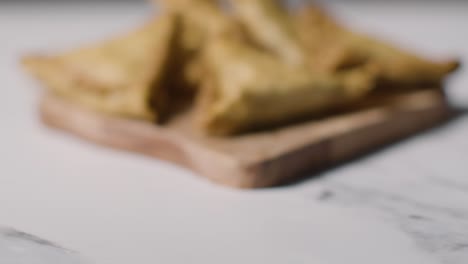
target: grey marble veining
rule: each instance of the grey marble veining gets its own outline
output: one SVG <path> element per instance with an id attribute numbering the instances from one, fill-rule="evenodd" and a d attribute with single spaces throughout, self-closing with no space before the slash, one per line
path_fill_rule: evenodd
<path id="1" fill-rule="evenodd" d="M 10 228 L 0 227 L 0 263 L 5 264 L 89 264 L 89 262 L 85 262 L 83 258 L 73 251 L 63 248 L 53 243 L 38 237 Z"/>
<path id="2" fill-rule="evenodd" d="M 360 163 L 347 165 L 332 172 L 326 173 L 319 183 L 321 190 L 313 194 L 317 200 L 331 205 L 338 204 L 342 206 L 366 208 L 374 212 L 384 220 L 390 222 L 414 240 L 425 251 L 433 255 L 443 263 L 458 264 L 465 264 L 468 260 L 468 171 L 455 166 L 461 166 L 468 155 L 461 153 L 448 155 L 453 149 L 460 148 L 467 140 L 453 141 L 453 139 L 467 132 L 467 130 L 451 130 L 456 124 L 449 124 L 445 127 L 439 128 L 427 133 L 424 137 L 429 138 L 438 136 L 438 141 L 427 141 L 416 150 L 411 145 L 418 144 L 419 139 L 411 140 L 383 151 L 383 156 L 395 156 L 389 160 L 384 160 L 380 157 L 365 157 Z M 431 163 L 426 160 L 428 156 L 433 156 Z"/>
<path id="3" fill-rule="evenodd" d="M 326 188 L 321 195 L 323 200 L 328 203 L 338 203 L 348 206 L 354 206 L 367 207 L 377 211 L 382 214 L 382 219 L 392 222 L 395 227 L 399 228 L 410 237 L 414 239 L 421 248 L 431 254 L 433 254 L 444 263 L 465 264 L 468 259 L 468 210 L 462 210 L 436 206 L 430 204 L 418 202 L 404 196 L 382 192 L 364 188 L 357 188 L 341 184 L 325 184 Z"/>

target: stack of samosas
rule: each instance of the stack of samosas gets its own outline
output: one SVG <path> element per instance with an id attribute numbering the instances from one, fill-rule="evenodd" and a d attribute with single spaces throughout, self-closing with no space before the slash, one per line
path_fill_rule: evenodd
<path id="1" fill-rule="evenodd" d="M 162 14 L 135 31 L 123 36 L 92 46 L 53 56 L 30 56 L 23 59 L 24 66 L 56 95 L 96 111 L 123 117 L 156 121 L 162 124 L 187 106 L 196 111 L 195 126 L 212 135 L 230 135 L 254 129 L 278 125 L 300 118 L 314 117 L 343 106 L 348 106 L 367 96 L 370 92 L 380 89 L 396 89 L 426 86 L 437 87 L 445 77 L 459 67 L 456 61 L 435 62 L 424 59 L 364 35 L 353 33 L 316 6 L 307 5 L 298 10 L 289 10 L 277 0 L 233 0 L 221 3 L 215 0 L 166 0 L 157 2 L 162 6 Z"/>

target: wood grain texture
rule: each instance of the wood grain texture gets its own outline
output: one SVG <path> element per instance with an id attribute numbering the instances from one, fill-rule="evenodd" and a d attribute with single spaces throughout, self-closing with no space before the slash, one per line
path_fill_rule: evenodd
<path id="1" fill-rule="evenodd" d="M 92 142 L 111 147 L 136 152 L 172 162 L 188 168 L 195 172 L 217 183 L 240 188 L 256 188 L 274 186 L 291 180 L 309 171 L 325 167 L 354 157 L 368 151 L 439 123 L 447 118 L 451 112 L 440 90 L 433 89 L 412 92 L 402 95 L 392 96 L 363 108 L 351 112 L 322 119 L 288 126 L 265 132 L 257 132 L 231 138 L 216 138 L 208 137 L 192 129 L 190 114 L 180 115 L 164 127 L 141 121 L 123 119 L 95 113 L 80 107 L 49 94 L 44 96 L 40 108 L 41 118 L 46 125 L 69 132 Z"/>

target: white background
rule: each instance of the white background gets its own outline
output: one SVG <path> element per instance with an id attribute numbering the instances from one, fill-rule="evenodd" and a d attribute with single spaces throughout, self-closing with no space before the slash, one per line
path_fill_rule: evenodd
<path id="1" fill-rule="evenodd" d="M 104 264 L 197 263 L 392 263 L 468 263 L 468 221 L 468 173 L 468 117 L 462 117 L 446 126 L 395 145 L 383 151 L 329 171 L 320 178 L 281 188 L 252 191 L 239 191 L 213 185 L 185 170 L 160 161 L 94 146 L 64 134 L 46 129 L 38 120 L 36 106 L 41 89 L 18 66 L 20 55 L 34 51 L 53 51 L 76 47 L 137 26 L 151 14 L 150 8 L 143 3 L 91 4 L 0 4 L 0 173 L 0 225 L 10 226 L 48 239 L 79 252 L 94 263 Z M 334 3 L 331 8 L 357 28 L 389 39 L 410 49 L 436 58 L 455 55 L 468 61 L 468 5 L 461 2 L 442 3 L 373 3 L 363 2 Z M 468 76 L 463 69 L 447 84 L 451 99 L 456 105 L 468 106 Z M 329 200 L 323 202 L 318 198 L 324 190 L 333 194 Z M 424 223 L 414 222 L 426 218 L 432 220 Z"/>

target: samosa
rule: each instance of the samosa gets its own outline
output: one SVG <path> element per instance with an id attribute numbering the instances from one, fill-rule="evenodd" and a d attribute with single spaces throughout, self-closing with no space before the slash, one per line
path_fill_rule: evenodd
<path id="1" fill-rule="evenodd" d="M 221 8 L 218 0 L 162 0 L 154 2 L 161 4 L 165 11 L 175 14 L 180 18 L 180 26 L 176 36 L 177 56 L 174 60 L 178 61 L 179 68 L 174 70 L 180 72 L 179 81 L 176 85 L 185 86 L 186 90 L 197 90 L 205 75 L 200 57 L 205 45 L 209 42 L 212 37 L 227 30 L 231 30 L 234 35 L 240 32 L 240 25 L 225 13 Z"/>
<path id="2" fill-rule="evenodd" d="M 281 5 L 277 0 L 259 0 L 255 1 L 247 0 L 233 0 L 230 2 L 233 7 L 236 16 L 247 29 L 253 40 L 260 46 L 282 58 L 285 63 L 296 65 L 304 64 L 306 57 L 302 46 L 295 30 L 293 21 L 285 6 Z"/>
<path id="3" fill-rule="evenodd" d="M 209 43 L 205 49 L 204 60 L 209 70 L 209 77 L 205 82 L 198 101 L 199 121 L 205 130 L 211 134 L 220 135 L 229 135 L 248 130 L 276 125 L 306 116 L 322 114 L 327 111 L 352 102 L 361 98 L 369 92 L 374 86 L 375 69 L 371 64 L 347 72 L 335 74 L 315 74 L 310 72 L 309 68 L 302 66 L 294 66 L 284 63 L 282 59 L 267 52 L 248 45 L 238 38 L 234 38 L 229 35 L 221 35 Z"/>
<path id="4" fill-rule="evenodd" d="M 450 60 L 439 62 L 432 61 L 406 51 L 368 36 L 351 31 L 336 21 L 322 9 L 313 6 L 309 6 L 300 10 L 294 17 L 296 30 L 308 52 L 309 60 L 315 62 L 316 69 L 327 72 L 342 70 L 371 61 L 378 65 L 380 69 L 379 79 L 381 84 L 389 85 L 393 87 L 411 87 L 430 84 L 438 84 L 443 81 L 444 77 L 458 68 L 459 64 L 456 60 Z"/>
<path id="5" fill-rule="evenodd" d="M 198 75 L 197 121 L 207 133 L 221 135 L 232 134 L 260 127 L 275 125 L 303 116 L 318 114 L 340 105 L 348 103 L 362 97 L 372 89 L 375 73 L 375 68 L 363 67 L 352 72 L 333 75 L 315 74 L 298 61 L 303 57 L 299 52 L 295 58 L 282 46 L 268 47 L 269 37 L 288 38 L 286 29 L 282 34 L 282 29 L 271 35 L 261 35 L 261 28 L 251 26 L 260 20 L 265 30 L 276 29 L 284 22 L 292 26 L 292 21 L 274 20 L 269 14 L 269 8 L 276 9 L 280 14 L 283 10 L 264 1 L 260 4 L 251 2 L 232 2 L 235 12 L 244 12 L 244 8 L 254 7 L 261 15 L 260 19 L 256 14 L 236 14 L 232 16 L 220 7 L 217 1 L 203 0 L 176 0 L 165 2 L 167 9 L 180 15 L 184 21 L 182 33 L 178 36 L 179 46 L 195 55 L 185 63 L 185 70 L 189 70 L 193 64 L 203 71 L 203 75 Z M 299 43 L 298 39 L 290 39 L 291 43 Z"/>
<path id="6" fill-rule="evenodd" d="M 57 55 L 47 56 L 28 56 L 23 59 L 23 64 L 27 70 L 37 77 L 50 91 L 66 99 L 77 103 L 94 110 L 120 116 L 140 119 L 153 120 L 161 119 L 166 114 L 169 106 L 168 95 L 169 87 L 165 87 L 167 71 L 170 67 L 170 60 L 177 23 L 177 16 L 165 15 L 161 17 L 153 19 L 142 27 L 137 30 L 122 36 L 87 47 Z"/>

